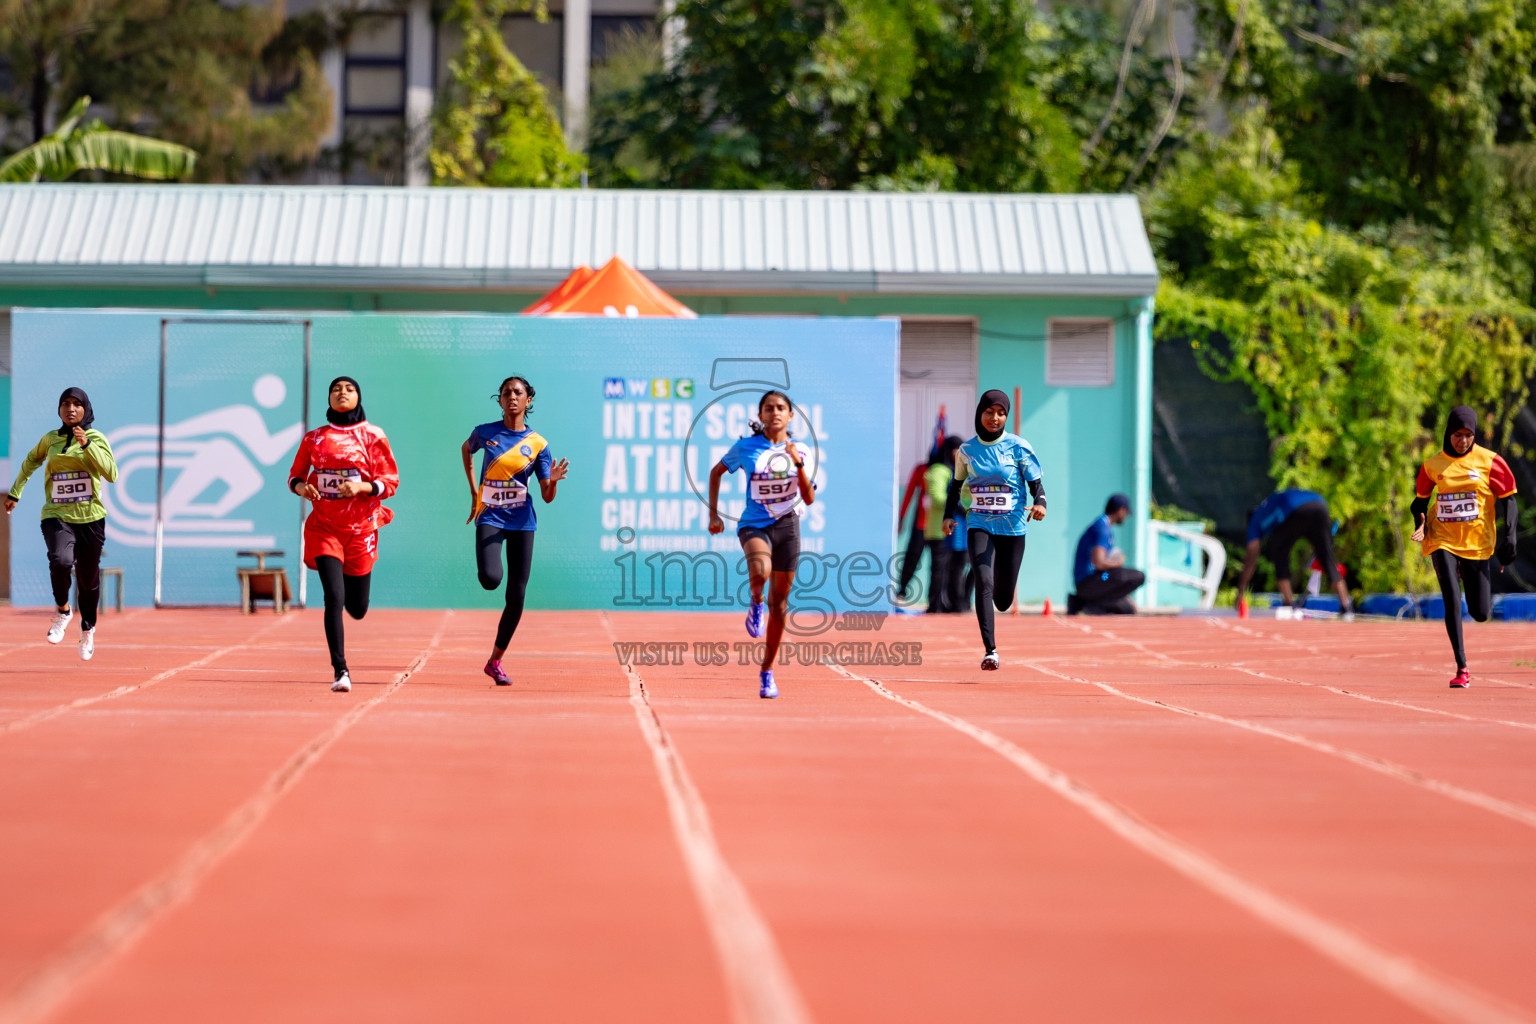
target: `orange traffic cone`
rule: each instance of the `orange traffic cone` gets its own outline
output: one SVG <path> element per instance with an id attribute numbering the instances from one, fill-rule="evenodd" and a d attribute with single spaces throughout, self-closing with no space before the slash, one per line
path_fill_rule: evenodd
<path id="1" fill-rule="evenodd" d="M 1048 617 L 1052 615 L 1052 608 L 1050 598 L 1045 598 L 1042 615 Z"/>

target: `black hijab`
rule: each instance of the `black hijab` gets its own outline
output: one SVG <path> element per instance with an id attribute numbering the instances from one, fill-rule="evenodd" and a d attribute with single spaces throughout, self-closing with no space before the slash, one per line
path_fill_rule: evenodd
<path id="1" fill-rule="evenodd" d="M 1443 440 L 1443 452 L 1453 458 L 1463 457 L 1456 452 L 1451 443 L 1451 434 L 1463 429 L 1471 430 L 1474 434 L 1474 444 L 1477 427 L 1477 415 L 1470 407 L 1462 405 L 1453 408 L 1449 414 Z"/>
<path id="2" fill-rule="evenodd" d="M 983 411 L 994 405 L 1002 406 L 1006 414 L 1011 412 L 1011 405 L 1008 397 L 1004 392 L 993 389 L 985 392 L 981 397 L 977 407 L 974 422 L 978 437 L 987 442 L 993 442 L 1000 438 L 1006 429 L 993 432 L 986 431 L 983 427 L 981 417 Z"/>
<path id="3" fill-rule="evenodd" d="M 78 426 L 84 429 L 88 430 L 94 422 L 94 414 L 91 402 L 87 394 L 80 387 L 69 387 L 60 396 L 58 404 L 60 407 L 66 399 L 72 398 L 79 402 L 84 408 L 84 415 Z M 61 418 L 61 426 L 58 430 L 58 434 L 65 439 L 65 447 L 67 450 L 74 428 L 62 424 Z"/>
<path id="4" fill-rule="evenodd" d="M 343 375 L 334 379 L 327 388 L 327 421 L 333 425 L 340 426 L 350 426 L 365 420 L 366 416 L 362 401 L 361 388 L 355 379 Z M 345 412 L 339 412 L 329 404 L 329 393 L 338 383 L 343 381 L 351 383 L 358 392 L 358 403 L 352 410 Z"/>

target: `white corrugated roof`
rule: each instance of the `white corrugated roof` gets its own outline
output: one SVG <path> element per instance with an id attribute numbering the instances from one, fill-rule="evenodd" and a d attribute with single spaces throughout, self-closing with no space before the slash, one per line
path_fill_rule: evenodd
<path id="1" fill-rule="evenodd" d="M 552 286 L 578 264 L 598 266 L 617 253 L 668 290 L 695 293 L 821 292 L 825 293 L 1146 295 L 1156 291 L 1156 267 L 1135 197 L 1126 195 L 1030 195 L 828 192 L 750 192 L 72 184 L 0 185 L 0 284 L 296 287 L 534 291 Z"/>

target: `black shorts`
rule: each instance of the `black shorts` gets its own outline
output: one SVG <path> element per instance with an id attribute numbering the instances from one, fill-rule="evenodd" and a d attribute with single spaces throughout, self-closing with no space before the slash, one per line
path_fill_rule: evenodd
<path id="1" fill-rule="evenodd" d="M 1297 541 L 1303 539 L 1308 541 L 1330 584 L 1338 582 L 1340 578 L 1332 547 L 1332 520 L 1327 504 L 1322 501 L 1312 501 L 1298 507 L 1271 531 L 1268 541 L 1269 557 L 1278 575 L 1283 577 L 1289 573 L 1291 551 Z"/>
<path id="2" fill-rule="evenodd" d="M 791 512 L 765 527 L 741 527 L 738 531 L 738 537 L 745 547 L 746 540 L 751 537 L 760 537 L 769 544 L 771 556 L 771 571 L 776 572 L 795 572 L 800 552 L 799 516 Z"/>

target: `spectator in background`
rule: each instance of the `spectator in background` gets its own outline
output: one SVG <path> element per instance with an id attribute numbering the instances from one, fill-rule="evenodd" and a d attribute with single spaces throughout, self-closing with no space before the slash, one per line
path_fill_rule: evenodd
<path id="1" fill-rule="evenodd" d="M 954 454 L 961 444 L 959 436 L 949 436 L 932 454 L 924 475 L 924 499 L 927 506 L 924 531 L 925 542 L 930 554 L 930 572 L 928 613 L 935 614 L 954 610 L 950 597 L 948 583 L 951 554 L 949 539 L 944 532 L 942 511 L 954 473 Z"/>
<path id="2" fill-rule="evenodd" d="M 909 505 L 916 499 L 914 515 L 906 547 L 903 556 L 897 590 L 899 597 L 905 597 L 918 569 L 926 541 L 925 527 L 927 519 L 926 504 L 923 488 L 925 477 L 933 456 L 938 450 L 937 444 L 930 454 L 930 461 L 914 467 L 905 488 L 898 518 L 898 526 L 905 519 Z"/>
<path id="3" fill-rule="evenodd" d="M 1107 500 L 1104 513 L 1095 519 L 1084 532 L 1079 541 L 1074 562 L 1075 593 L 1068 597 L 1068 614 L 1135 614 L 1135 607 L 1128 597 L 1146 581 L 1142 572 L 1124 567 L 1124 553 L 1116 548 L 1112 528 L 1123 523 L 1131 513 L 1127 495 L 1116 493 Z"/>
<path id="4" fill-rule="evenodd" d="M 1274 568 L 1278 590 L 1286 604 L 1296 603 L 1290 576 L 1291 551 L 1298 540 L 1307 540 L 1329 582 L 1338 596 L 1342 613 L 1352 616 L 1352 604 L 1335 559 L 1332 547 L 1332 538 L 1335 528 L 1326 500 L 1316 493 L 1297 489 L 1290 489 L 1269 495 L 1249 513 L 1245 560 L 1238 584 L 1238 601 L 1244 602 L 1263 547 L 1267 542 L 1268 556 Z"/>

